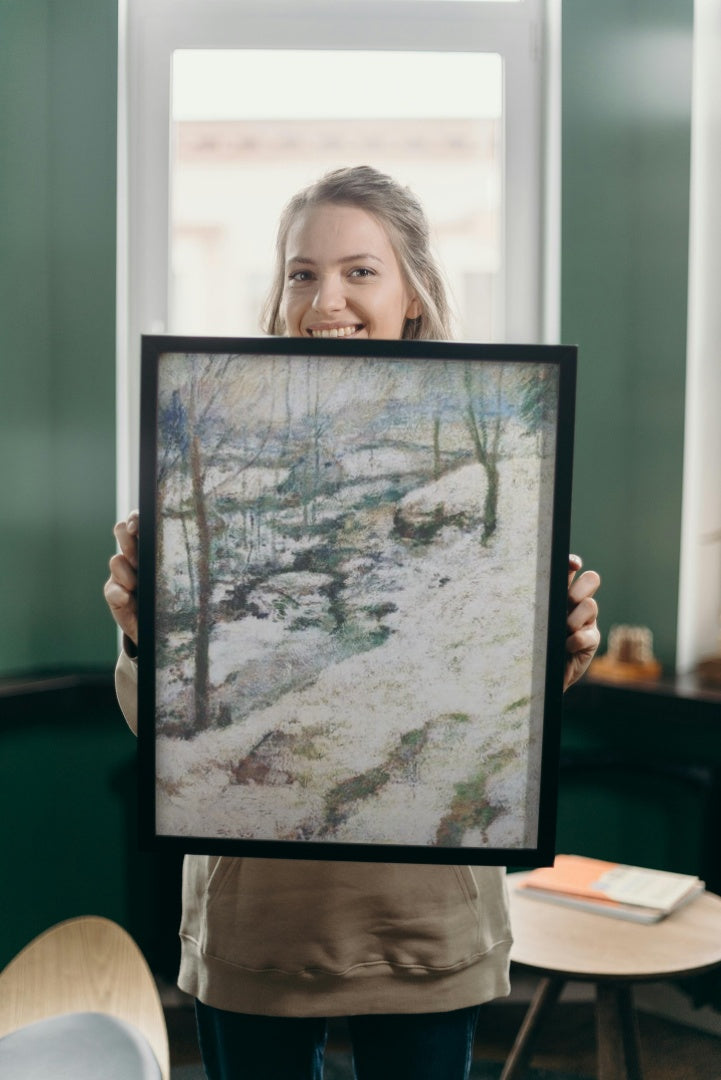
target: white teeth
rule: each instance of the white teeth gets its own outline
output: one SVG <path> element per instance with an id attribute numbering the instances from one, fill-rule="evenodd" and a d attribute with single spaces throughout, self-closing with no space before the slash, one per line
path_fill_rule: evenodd
<path id="1" fill-rule="evenodd" d="M 344 327 L 316 330 L 311 330 L 311 335 L 315 337 L 326 338 L 334 338 L 350 336 L 357 332 L 358 326 L 347 326 Z"/>

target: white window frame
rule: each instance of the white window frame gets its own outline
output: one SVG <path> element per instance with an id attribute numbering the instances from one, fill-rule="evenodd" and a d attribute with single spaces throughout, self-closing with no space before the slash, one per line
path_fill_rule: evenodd
<path id="1" fill-rule="evenodd" d="M 694 7 L 688 313 L 686 375 L 683 492 L 676 663 L 677 674 L 688 675 L 701 660 L 719 656 L 721 649 L 721 488 L 718 481 L 721 458 L 721 429 L 718 414 L 721 397 L 721 368 L 718 355 L 721 315 L 717 296 L 721 281 L 721 257 L 718 240 L 721 218 L 717 192 L 721 174 L 721 149 L 718 134 L 721 111 L 718 89 L 718 73 L 721 56 L 721 0 L 696 0 Z"/>
<path id="2" fill-rule="evenodd" d="M 138 483 L 140 334 L 166 332 L 168 314 L 171 63 L 175 49 L 334 49 L 498 52 L 504 59 L 505 175 L 504 225 L 506 314 L 505 341 L 557 341 L 559 320 L 560 241 L 559 183 L 560 169 L 560 109 L 559 76 L 560 0 L 472 0 L 286 0 L 119 0 L 117 351 L 117 504 L 120 517 L 137 503 Z"/>

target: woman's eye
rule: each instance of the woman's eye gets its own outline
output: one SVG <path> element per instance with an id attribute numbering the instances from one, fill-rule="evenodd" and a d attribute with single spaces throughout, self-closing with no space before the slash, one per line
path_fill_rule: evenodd
<path id="1" fill-rule="evenodd" d="M 311 280 L 311 272 L 307 270 L 297 270 L 289 274 L 289 281 L 299 283 L 304 283 Z"/>
<path id="2" fill-rule="evenodd" d="M 361 278 L 365 278 L 369 277 L 374 276 L 374 271 L 367 267 L 358 267 L 353 269 L 350 273 L 351 277 Z"/>

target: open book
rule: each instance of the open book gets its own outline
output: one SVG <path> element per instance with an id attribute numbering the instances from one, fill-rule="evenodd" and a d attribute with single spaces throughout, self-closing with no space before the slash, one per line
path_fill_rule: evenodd
<path id="1" fill-rule="evenodd" d="M 557 855 L 553 867 L 542 867 L 530 872 L 517 887 L 527 897 L 629 920 L 650 923 L 657 922 L 704 891 L 704 883 L 696 876 L 656 870 L 573 855 Z"/>

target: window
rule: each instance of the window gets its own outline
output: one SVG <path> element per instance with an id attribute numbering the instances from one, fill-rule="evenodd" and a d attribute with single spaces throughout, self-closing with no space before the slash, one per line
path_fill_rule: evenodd
<path id="1" fill-rule="evenodd" d="M 503 334 L 502 287 L 502 121 L 503 75 L 501 59 L 497 54 L 291 50 L 184 50 L 175 53 L 172 70 L 173 137 L 171 147 L 169 331 L 252 335 L 258 333 L 261 305 L 271 276 L 276 223 L 288 197 L 324 172 L 340 166 L 370 163 L 410 186 L 421 199 L 432 224 L 435 246 L 455 300 L 459 338 L 497 341 Z M 254 89 L 260 84 L 268 87 L 259 103 Z"/>
<path id="2" fill-rule="evenodd" d="M 548 133 L 545 59 L 551 21 L 542 0 L 311 0 L 300 5 L 282 0 L 126 0 L 120 7 L 118 378 L 118 504 L 124 514 L 137 497 L 139 339 L 143 332 L 258 333 L 258 315 L 268 287 L 275 227 L 281 207 L 296 190 L 331 168 L 364 160 L 411 184 L 429 212 L 437 253 L 448 277 L 458 319 L 458 336 L 472 340 L 555 340 L 554 275 L 544 271 L 557 244 L 544 225 L 544 132 Z"/>

